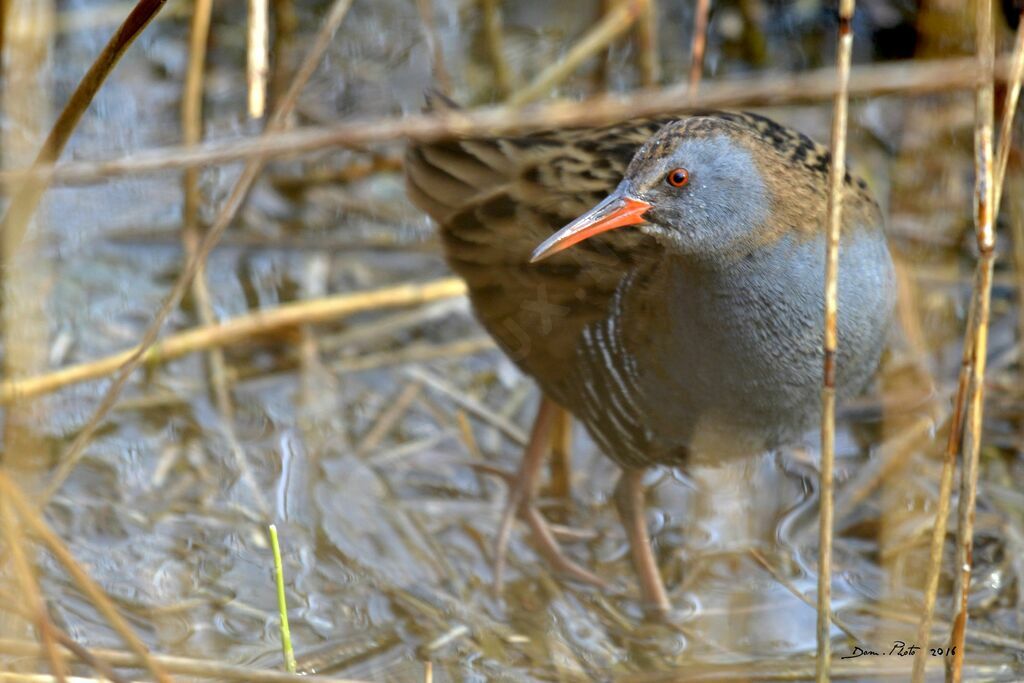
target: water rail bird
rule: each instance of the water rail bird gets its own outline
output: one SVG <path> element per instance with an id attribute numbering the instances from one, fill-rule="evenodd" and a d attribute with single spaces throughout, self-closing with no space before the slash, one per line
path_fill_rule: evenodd
<path id="1" fill-rule="evenodd" d="M 679 118 L 635 121 L 596 129 L 553 130 L 518 136 L 468 138 L 409 145 L 405 163 L 408 196 L 438 223 L 448 264 L 466 281 L 475 314 L 508 357 L 538 383 L 544 397 L 498 533 L 496 574 L 500 576 L 511 520 L 518 514 L 528 523 L 538 548 L 558 569 L 600 586 L 603 579 L 566 557 L 533 502 L 538 476 L 550 439 L 554 403 L 581 420 L 599 447 L 623 469 L 614 497 L 628 537 L 645 607 L 662 616 L 671 608 L 646 530 L 643 473 L 653 465 L 681 466 L 754 455 L 789 444 L 818 426 L 823 372 L 824 267 L 829 151 L 800 133 L 753 113 L 710 112 Z M 848 174 L 844 180 L 839 279 L 837 394 L 841 401 L 862 390 L 874 374 L 885 341 L 894 302 L 894 274 L 879 207 L 863 180 Z M 433 108 L 454 106 L 435 97 Z"/>

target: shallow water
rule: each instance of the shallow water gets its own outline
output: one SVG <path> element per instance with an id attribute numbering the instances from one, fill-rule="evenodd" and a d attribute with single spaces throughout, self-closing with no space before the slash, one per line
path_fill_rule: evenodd
<path id="1" fill-rule="evenodd" d="M 585 680 L 669 672 L 756 678 L 773 667 L 813 673 L 817 548 L 815 444 L 719 467 L 652 473 L 648 518 L 676 612 L 673 626 L 645 625 L 623 531 L 609 499 L 618 472 L 577 425 L 573 437 L 573 499 L 549 510 L 584 535 L 567 545 L 570 555 L 612 583 L 606 592 L 559 578 L 536 556 L 521 525 L 513 530 L 506 590 L 493 596 L 492 542 L 506 492 L 502 481 L 472 468 L 475 461 L 513 470 L 538 399 L 532 384 L 486 342 L 468 354 L 445 345 L 483 335 L 464 300 L 367 314 L 226 348 L 234 413 L 226 422 L 210 391 L 204 355 L 195 354 L 137 373 L 48 510 L 48 520 L 156 652 L 281 669 L 272 565 L 264 524 L 274 521 L 281 533 L 293 641 L 302 670 L 376 681 L 418 679 L 428 658 L 441 680 Z M 841 420 L 837 485 L 841 501 L 905 422 L 928 411 L 899 384 L 909 358 L 924 362 L 944 392 L 955 382 L 971 271 L 971 97 L 963 94 L 915 100 L 887 97 L 853 103 L 850 137 L 854 168 L 868 177 L 888 216 L 893 246 L 907 270 L 909 318 L 901 318 L 881 382 Z M 215 314 L 222 319 L 304 298 L 437 278 L 448 273 L 428 223 L 404 198 L 400 175 L 386 172 L 352 183 L 313 183 L 306 176 L 368 158 L 362 151 L 327 150 L 307 158 L 271 164 L 206 268 Z M 182 267 L 180 175 L 167 172 L 52 190 L 5 282 L 8 307 L 41 300 L 44 319 L 35 321 L 52 367 L 94 359 L 133 345 Z M 1016 289 L 1009 258 L 1000 259 L 993 299 L 992 355 L 969 645 L 980 672 L 1009 679 L 1024 647 L 1021 594 L 1022 520 Z M 877 650 L 914 636 L 939 469 L 928 447 L 945 439 L 933 433 L 867 500 L 838 520 L 832 604 L 844 627 Z M 357 0 L 301 101 L 298 125 L 417 111 L 431 79 L 429 55 L 414 2 Z M 189 21 L 170 11 L 141 37 L 97 98 L 65 153 L 65 159 L 110 158 L 179 141 L 178 108 Z M 762 51 L 746 50 L 740 9 L 724 2 L 712 20 L 708 79 L 767 68 L 802 69 L 833 62 L 831 16 L 812 2 L 766 11 Z M 36 448 L 8 455 L 27 491 L 40 487 L 108 385 L 96 381 L 68 387 L 6 415 Z M 206 138 L 229 139 L 258 131 L 245 117 L 243 5 L 219 3 L 215 12 L 206 89 Z M 505 3 L 507 55 L 516 74 L 535 74 L 597 15 L 590 3 Z M 475 5 L 436 0 L 435 23 L 461 101 L 493 98 Z M 73 28 L 102 3 L 79 0 L 58 4 L 73 26 L 57 37 L 37 77 L 54 110 L 63 101 L 113 27 Z M 119 640 L 49 555 L 39 552 L 41 581 L 56 623 L 89 647 L 122 647 Z M 659 30 L 666 81 L 687 71 L 690 5 L 666 4 Z M 764 112 L 821 140 L 828 139 L 830 107 L 779 107 Z M 239 170 L 232 165 L 203 170 L 204 218 L 212 218 Z M 296 2 L 300 34 L 279 57 L 296 64 L 327 2 Z M 609 55 L 611 88 L 634 86 L 633 47 L 624 42 Z M 194 304 L 174 313 L 165 332 L 196 325 Z M 871 44 L 870 2 L 857 29 L 858 46 Z M 562 92 L 575 95 L 594 88 L 585 69 Z M 939 618 L 949 620 L 949 575 L 941 583 Z M 385 430 L 380 418 L 403 399 L 409 403 Z M 835 653 L 848 655 L 853 644 L 835 627 Z M 467 415 L 479 455 L 459 428 L 460 411 Z M 407 360 L 402 353 L 434 348 L 433 360 Z M 859 46 L 858 61 L 878 58 Z M 19 623 L 10 637 L 31 636 Z"/>

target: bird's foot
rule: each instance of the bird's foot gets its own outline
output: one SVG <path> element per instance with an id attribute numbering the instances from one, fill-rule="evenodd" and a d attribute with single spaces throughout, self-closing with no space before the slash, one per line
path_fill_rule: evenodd
<path id="1" fill-rule="evenodd" d="M 495 590 L 500 592 L 503 588 L 504 572 L 507 562 L 507 551 L 513 522 L 518 516 L 527 523 L 537 550 L 548 564 L 557 571 L 577 580 L 603 588 L 607 587 L 607 582 L 568 557 L 557 540 L 558 535 L 581 538 L 579 531 L 552 525 L 544 518 L 536 504 L 536 499 L 531 490 L 532 480 L 529 472 L 524 471 L 528 463 L 525 457 L 520 472 L 513 474 L 487 465 L 473 464 L 474 468 L 482 472 L 496 476 L 506 481 L 509 487 L 509 494 L 500 520 L 495 542 L 494 582 Z"/>

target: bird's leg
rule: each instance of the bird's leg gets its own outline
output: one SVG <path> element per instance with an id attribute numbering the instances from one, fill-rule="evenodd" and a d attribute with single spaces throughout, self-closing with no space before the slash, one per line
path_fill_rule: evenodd
<path id="1" fill-rule="evenodd" d="M 639 580 L 644 604 L 652 617 L 661 619 L 667 616 L 671 606 L 661 576 L 651 544 L 646 521 L 645 491 L 643 484 L 644 469 L 631 469 L 623 469 L 622 475 L 616 487 L 614 496 L 619 513 L 628 536 L 633 564 Z"/>
<path id="2" fill-rule="evenodd" d="M 549 460 L 549 483 L 547 489 L 547 496 L 560 501 L 562 505 L 551 513 L 556 521 L 565 524 L 571 497 L 571 471 L 572 415 L 566 410 L 559 406 L 554 421 L 551 454 Z"/>
<path id="3" fill-rule="evenodd" d="M 518 472 L 510 484 L 509 495 L 500 521 L 495 543 L 495 589 L 500 591 L 502 587 L 509 539 L 515 517 L 521 514 L 530 527 L 534 539 L 542 555 L 555 568 L 580 580 L 604 587 L 604 581 L 568 558 L 560 548 L 549 525 L 534 504 L 539 472 L 550 449 L 553 429 L 559 412 L 564 410 L 548 398 L 542 397 L 536 418 Z"/>

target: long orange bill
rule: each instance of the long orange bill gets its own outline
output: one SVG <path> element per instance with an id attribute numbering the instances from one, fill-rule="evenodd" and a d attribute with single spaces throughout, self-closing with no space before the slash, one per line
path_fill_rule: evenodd
<path id="1" fill-rule="evenodd" d="M 613 194 L 589 211 L 559 230 L 536 248 L 531 256 L 530 262 L 535 263 L 593 236 L 616 228 L 643 223 L 643 214 L 651 208 L 649 203 L 623 195 Z"/>

